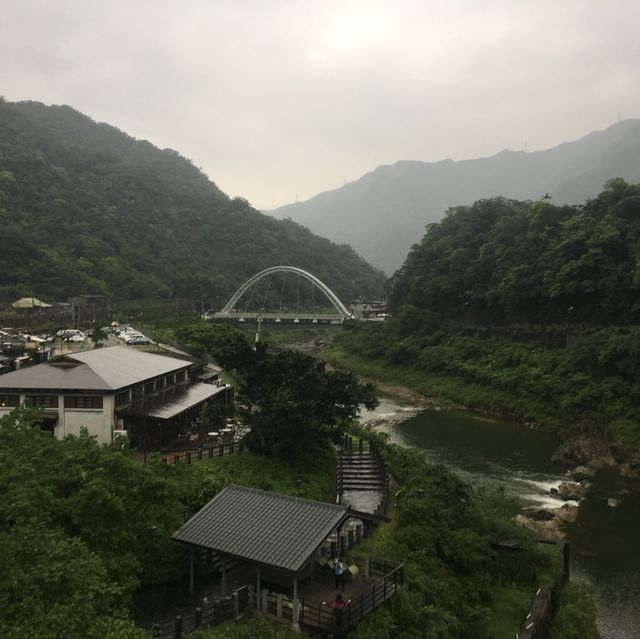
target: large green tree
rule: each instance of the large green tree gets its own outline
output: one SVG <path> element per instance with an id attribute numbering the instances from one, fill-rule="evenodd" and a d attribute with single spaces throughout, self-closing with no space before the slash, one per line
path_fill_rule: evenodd
<path id="1" fill-rule="evenodd" d="M 143 466 L 118 445 L 100 446 L 87 435 L 57 440 L 37 427 L 38 411 L 22 407 L 0 420 L 0 603 L 0 636 L 5 637 L 64 637 L 71 639 L 138 636 L 126 617 L 134 590 L 142 583 L 158 583 L 182 571 L 182 552 L 171 543 L 170 534 L 183 522 L 179 487 L 165 476 L 167 471 L 160 466 Z"/>
<path id="2" fill-rule="evenodd" d="M 372 409 L 377 403 L 375 389 L 371 384 L 359 382 L 353 374 L 344 372 L 327 371 L 323 362 L 304 354 L 289 349 L 275 354 L 260 344 L 254 353 L 253 361 L 241 371 L 238 398 L 240 415 L 251 428 L 249 442 L 252 447 L 262 452 L 288 454 L 298 448 L 312 445 L 322 435 L 340 433 L 357 415 L 362 405 Z"/>

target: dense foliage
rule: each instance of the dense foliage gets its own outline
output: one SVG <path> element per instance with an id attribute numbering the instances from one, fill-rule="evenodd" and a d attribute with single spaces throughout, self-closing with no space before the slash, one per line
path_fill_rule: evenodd
<path id="1" fill-rule="evenodd" d="M 640 330 L 634 325 L 640 312 L 640 186 L 613 179 L 598 197 L 581 206 L 557 207 L 544 200 L 535 203 L 511 201 L 499 198 L 452 209 L 441 223 L 430 226 L 420 244 L 415 245 L 403 266 L 389 282 L 394 319 L 383 325 L 354 325 L 339 338 L 331 355 L 345 367 L 409 386 L 422 393 L 450 399 L 467 406 L 488 409 L 551 426 L 565 436 L 594 432 L 609 439 L 619 460 L 630 460 L 640 452 L 640 372 L 638 365 Z"/>
<path id="2" fill-rule="evenodd" d="M 119 445 L 99 446 L 86 435 L 58 440 L 32 426 L 36 414 L 22 408 L 0 421 L 0 632 L 2 638 L 132 639 L 145 635 L 127 620 L 135 591 L 141 586 L 177 580 L 188 567 L 183 547 L 171 541 L 170 536 L 182 524 L 185 511 L 196 512 L 225 485 L 231 482 L 322 500 L 330 499 L 335 489 L 335 451 L 325 443 L 307 447 L 294 460 L 248 454 L 215 458 L 190 465 L 142 464 Z"/>
<path id="3" fill-rule="evenodd" d="M 519 628 L 532 595 L 540 584 L 553 584 L 559 573 L 559 552 L 543 549 L 528 541 L 526 533 L 515 528 L 508 520 L 515 506 L 502 497 L 475 492 L 446 468 L 430 465 L 420 451 L 385 445 L 385 458 L 401 489 L 395 494 L 395 507 L 390 524 L 386 524 L 358 552 L 373 554 L 404 563 L 406 584 L 389 606 L 378 611 L 364 621 L 353 635 L 358 638 L 385 639 L 393 637 L 447 639 L 468 637 L 471 633 L 478 638 L 495 639 L 513 637 Z M 492 550 L 491 541 L 518 538 L 521 545 L 530 549 L 516 556 Z M 505 591 L 511 596 L 505 605 Z"/>
<path id="4" fill-rule="evenodd" d="M 229 326 L 201 322 L 181 327 L 175 334 L 179 341 L 201 353 L 206 353 L 227 369 L 232 369 L 238 390 L 238 411 L 244 422 L 252 428 L 247 440 L 253 449 L 265 453 L 289 454 L 319 442 L 347 427 L 357 416 L 361 406 L 373 409 L 377 404 L 375 389 L 371 384 L 360 382 L 354 374 L 344 371 L 326 370 L 324 363 L 308 355 L 292 350 L 275 351 L 262 341 L 252 348 L 245 334 Z"/>
<path id="5" fill-rule="evenodd" d="M 442 222 L 429 226 L 421 242 L 413 247 L 404 264 L 391 280 L 391 299 L 394 310 L 415 309 L 423 318 L 453 319 L 474 323 L 516 322 L 563 323 L 586 322 L 594 324 L 636 322 L 640 317 L 640 185 L 631 185 L 619 179 L 609 181 L 601 195 L 581 206 L 556 206 L 545 200 L 532 203 L 496 198 L 450 209 Z"/>
<path id="6" fill-rule="evenodd" d="M 34 296 L 53 301 L 80 294 L 107 294 L 116 298 L 203 297 L 213 304 L 229 297 L 248 277 L 269 266 L 288 263 L 308 270 L 324 281 L 346 300 L 380 291 L 384 277 L 345 245 L 336 245 L 289 221 L 279 221 L 256 212 L 243 198 L 229 199 L 194 165 L 171 149 L 159 150 L 146 141 L 139 141 L 106 124 L 98 124 L 67 106 L 48 107 L 36 102 L 9 103 L 0 100 L 0 222 L 5 240 L 0 256 L 0 301 L 11 301 L 22 296 Z"/>
<path id="7" fill-rule="evenodd" d="M 464 405 L 510 415 L 520 420 L 542 423 L 567 436 L 583 433 L 599 434 L 608 438 L 623 459 L 640 450 L 640 372 L 637 367 L 637 352 L 640 341 L 640 331 L 636 328 L 602 329 L 582 338 L 566 349 L 550 349 L 534 344 L 517 343 L 506 337 L 481 337 L 451 328 L 419 330 L 415 325 L 408 326 L 400 317 L 385 325 L 355 326 L 341 335 L 331 353 L 331 359 L 343 367 L 356 369 L 365 374 L 410 387 L 425 395 L 442 397 Z"/>

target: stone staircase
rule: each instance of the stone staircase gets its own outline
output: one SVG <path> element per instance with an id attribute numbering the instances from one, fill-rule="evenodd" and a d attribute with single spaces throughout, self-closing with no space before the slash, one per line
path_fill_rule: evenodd
<path id="1" fill-rule="evenodd" d="M 371 450 L 347 450 L 342 452 L 340 460 L 340 469 L 341 479 L 340 483 L 342 492 L 355 491 L 373 491 L 384 492 L 387 484 L 387 477 L 386 470 L 379 460 Z"/>

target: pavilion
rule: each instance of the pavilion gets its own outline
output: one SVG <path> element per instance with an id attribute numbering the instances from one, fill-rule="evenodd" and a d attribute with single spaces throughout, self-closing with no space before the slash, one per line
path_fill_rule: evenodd
<path id="1" fill-rule="evenodd" d="M 333 530 L 341 528 L 347 519 L 353 515 L 347 506 L 322 502 L 231 484 L 222 489 L 215 497 L 173 534 L 172 539 L 191 545 L 190 584 L 193 591 L 195 550 L 202 549 L 218 553 L 222 559 L 222 589 L 226 592 L 226 560 L 240 560 L 255 566 L 256 592 L 261 593 L 261 581 L 293 585 L 293 618 L 298 619 L 298 585 L 301 580 L 311 576 L 319 549 Z M 260 598 L 256 596 L 256 609 L 260 610 Z"/>

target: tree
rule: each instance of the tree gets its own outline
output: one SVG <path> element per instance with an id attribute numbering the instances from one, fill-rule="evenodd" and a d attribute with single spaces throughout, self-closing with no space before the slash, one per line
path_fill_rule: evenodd
<path id="1" fill-rule="evenodd" d="M 285 351 L 273 354 L 263 345 L 259 345 L 254 354 L 253 361 L 241 371 L 239 390 L 239 412 L 251 429 L 249 444 L 264 453 L 288 453 L 299 447 L 309 445 L 320 435 L 338 432 L 357 416 L 361 405 L 372 408 L 377 404 L 375 389 L 371 384 L 359 382 L 353 374 L 345 372 L 326 372 L 324 364 L 312 357 L 295 351 Z"/>
<path id="2" fill-rule="evenodd" d="M 92 336 L 93 341 L 96 348 L 100 346 L 102 342 L 106 341 L 108 338 L 106 331 L 102 328 L 94 328 Z"/>
<path id="3" fill-rule="evenodd" d="M 100 446 L 84 432 L 79 436 L 57 440 L 38 428 L 39 411 L 21 407 L 0 420 L 0 615 L 0 636 L 5 637 L 67 637 L 74 639 L 112 636 L 125 639 L 138 635 L 126 619 L 127 607 L 134 591 L 142 583 L 163 582 L 183 571 L 183 551 L 172 543 L 170 536 L 182 522 L 181 489 L 172 479 L 168 468 L 158 465 L 143 466 L 126 450 L 116 445 Z"/>
<path id="4" fill-rule="evenodd" d="M 188 349 L 196 353 L 208 353 L 221 366 L 226 369 L 245 369 L 253 359 L 252 347 L 246 335 L 240 331 L 226 324 L 216 324 L 203 322 L 182 326 L 176 332 L 177 339 Z"/>

